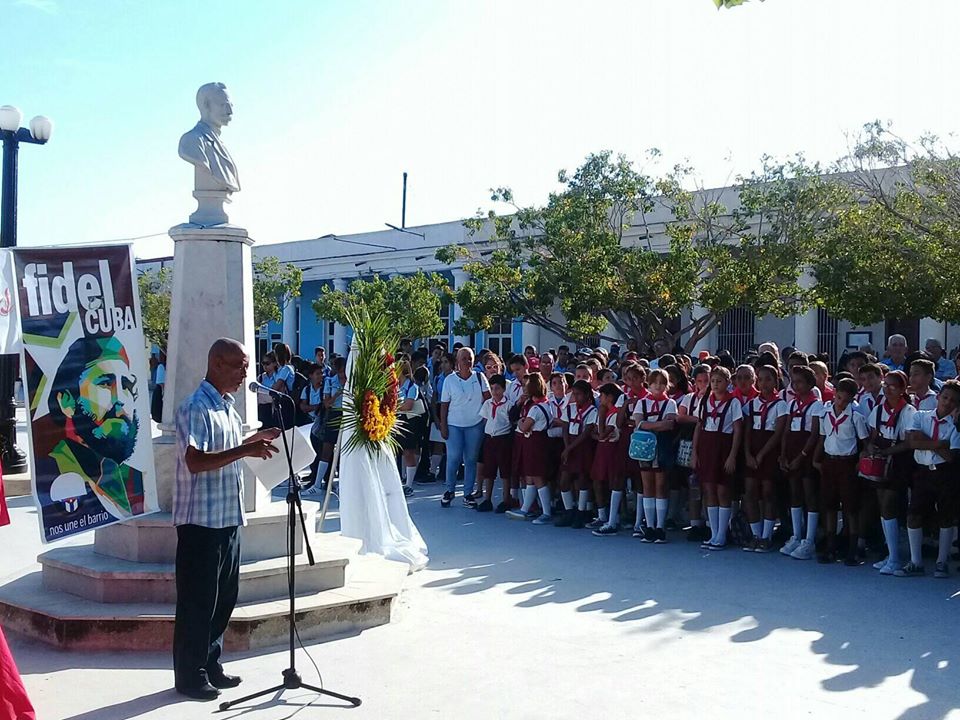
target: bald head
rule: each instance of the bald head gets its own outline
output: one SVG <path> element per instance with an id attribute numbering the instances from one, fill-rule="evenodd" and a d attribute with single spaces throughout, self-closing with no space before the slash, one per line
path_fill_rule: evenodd
<path id="1" fill-rule="evenodd" d="M 243 345 L 239 341 L 229 338 L 220 338 L 213 343 L 208 352 L 208 360 L 206 378 L 221 394 L 235 392 L 243 385 L 249 364 L 249 357 Z"/>

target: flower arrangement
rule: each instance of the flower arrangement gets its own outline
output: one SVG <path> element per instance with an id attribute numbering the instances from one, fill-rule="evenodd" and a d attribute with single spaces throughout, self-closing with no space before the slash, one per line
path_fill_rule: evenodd
<path id="1" fill-rule="evenodd" d="M 394 365 L 395 360 L 388 350 L 397 346 L 399 339 L 385 317 L 372 317 L 365 307 L 353 306 L 346 310 L 347 320 L 355 333 L 348 382 L 348 391 L 344 396 L 342 425 L 345 429 L 351 431 L 342 451 L 347 452 L 362 448 L 371 453 L 386 451 L 396 453 L 397 445 L 395 435 L 400 429 L 396 411 L 399 400 L 399 384 Z"/>

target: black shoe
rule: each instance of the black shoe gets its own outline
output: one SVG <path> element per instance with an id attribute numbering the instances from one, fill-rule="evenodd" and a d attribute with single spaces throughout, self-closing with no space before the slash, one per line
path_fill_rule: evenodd
<path id="1" fill-rule="evenodd" d="M 503 501 L 498 504 L 494 510 L 495 514 L 504 514 L 507 510 L 511 509 L 510 503 L 507 501 Z"/>
<path id="2" fill-rule="evenodd" d="M 564 509 L 559 515 L 557 519 L 554 523 L 554 527 L 571 527 L 573 524 L 577 510 L 568 510 Z"/>
<path id="3" fill-rule="evenodd" d="M 463 506 L 468 508 L 475 509 L 479 505 L 478 499 L 471 496 L 465 496 L 462 501 Z"/>
<path id="4" fill-rule="evenodd" d="M 643 529 L 643 534 L 640 539 L 642 543 L 654 543 L 657 537 L 657 530 L 654 528 L 647 527 Z"/>
<path id="5" fill-rule="evenodd" d="M 668 518 L 665 523 L 665 530 L 670 531 L 677 531 L 679 528 L 678 524 L 672 518 Z"/>
<path id="6" fill-rule="evenodd" d="M 243 680 L 238 676 L 230 675 L 222 671 L 218 672 L 208 673 L 209 680 L 209 684 L 218 689 L 225 689 L 234 688 L 240 685 Z"/>
<path id="7" fill-rule="evenodd" d="M 403 486 L 403 493 L 405 497 L 409 497 L 413 495 L 414 491 L 413 487 L 406 485 Z"/>
<path id="8" fill-rule="evenodd" d="M 668 542 L 667 539 L 666 530 L 662 528 L 659 528 L 654 531 L 656 534 L 654 539 L 654 543 L 659 544 L 664 544 Z"/>
<path id="9" fill-rule="evenodd" d="M 189 697 L 196 700 L 205 701 L 209 701 L 214 700 L 220 696 L 220 690 L 215 687 L 209 682 L 206 682 L 201 685 L 193 686 L 176 686 L 176 691 L 182 695 Z"/>
<path id="10" fill-rule="evenodd" d="M 588 511 L 583 511 L 577 510 L 569 527 L 576 529 L 583 529 L 586 525 L 589 516 Z"/>
<path id="11" fill-rule="evenodd" d="M 857 567 L 864 564 L 864 561 L 859 559 L 856 554 L 852 554 L 847 556 L 844 560 L 844 565 L 848 567 Z"/>
<path id="12" fill-rule="evenodd" d="M 491 512 L 493 509 L 493 505 L 491 500 L 484 500 L 478 504 L 476 508 L 478 512 Z"/>
<path id="13" fill-rule="evenodd" d="M 445 508 L 449 508 L 455 495 L 453 492 L 446 491 L 443 495 L 440 501 L 441 507 Z"/>
<path id="14" fill-rule="evenodd" d="M 483 496 L 476 495 L 475 493 L 471 492 L 471 493 L 464 495 L 463 499 L 466 501 L 474 501 L 478 500 Z"/>
<path id="15" fill-rule="evenodd" d="M 817 562 L 820 564 L 832 564 L 836 562 L 836 557 L 834 553 L 830 552 L 820 553 L 817 557 Z"/>

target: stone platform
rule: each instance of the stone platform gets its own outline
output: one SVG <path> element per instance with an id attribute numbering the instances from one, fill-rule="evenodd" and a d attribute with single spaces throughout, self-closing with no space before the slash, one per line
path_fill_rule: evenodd
<path id="1" fill-rule="evenodd" d="M 41 570 L 22 575 L 0 587 L 0 622 L 5 628 L 65 650 L 168 650 L 172 645 L 175 595 L 173 556 L 177 539 L 168 515 L 157 514 L 133 523 L 125 523 L 98 531 L 94 545 L 57 547 L 39 555 Z M 352 633 L 390 622 L 392 606 L 407 574 L 407 566 L 375 556 L 359 556 L 359 542 L 333 533 L 312 533 L 316 520 L 315 504 L 307 503 L 304 507 L 316 564 L 310 567 L 298 532 L 296 564 L 297 582 L 296 614 L 300 638 L 317 640 Z M 253 515 L 244 529 L 239 602 L 224 639 L 228 648 L 241 651 L 286 643 L 288 610 L 285 550 L 286 503 L 272 503 Z"/>
<path id="2" fill-rule="evenodd" d="M 24 473 L 5 475 L 3 476 L 4 495 L 8 498 L 26 495 L 30 495 L 32 491 L 31 484 L 31 476 L 29 472 Z"/>

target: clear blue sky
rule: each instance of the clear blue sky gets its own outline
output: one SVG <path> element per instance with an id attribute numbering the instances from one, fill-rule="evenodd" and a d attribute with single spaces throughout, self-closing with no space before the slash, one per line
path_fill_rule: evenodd
<path id="1" fill-rule="evenodd" d="M 534 1 L 372 0 L 0 0 L 0 51 L 4 55 L 0 103 L 18 105 L 26 117 L 44 113 L 55 120 L 54 139 L 45 147 L 25 146 L 21 152 L 20 242 L 29 245 L 98 241 L 164 232 L 192 212 L 190 167 L 176 156 L 177 138 L 196 122 L 195 89 L 204 82 L 223 81 L 231 91 L 236 116 L 223 135 L 239 167 L 242 186 L 230 216 L 263 243 L 382 228 L 385 221 L 400 223 L 401 171 L 410 172 L 408 225 L 462 218 L 488 206 L 488 187 L 511 185 L 521 202 L 542 202 L 555 183 L 557 169 L 575 167 L 588 152 L 609 148 L 640 160 L 651 145 L 663 150 L 667 163 L 688 158 L 712 186 L 754 167 L 763 153 L 782 155 L 802 149 L 811 159 L 833 160 L 846 147 L 846 135 L 873 118 L 891 119 L 907 137 L 929 129 L 946 135 L 960 125 L 960 101 L 951 77 L 960 63 L 960 3 L 955 0 L 769 0 L 719 12 L 709 0 L 554 0 Z M 173 244 L 160 238 L 137 242 L 138 256 L 170 253 Z"/>

